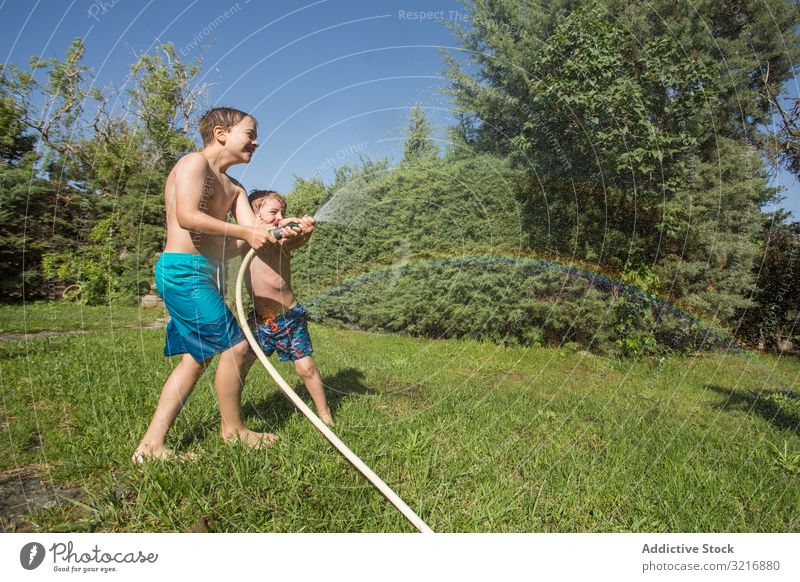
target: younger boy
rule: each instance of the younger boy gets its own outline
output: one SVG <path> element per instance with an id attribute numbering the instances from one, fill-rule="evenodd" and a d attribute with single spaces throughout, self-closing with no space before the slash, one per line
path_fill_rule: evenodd
<path id="1" fill-rule="evenodd" d="M 132 457 L 133 462 L 140 463 L 147 459 L 172 457 L 176 454 L 165 446 L 166 435 L 196 383 L 216 354 L 221 354 L 215 378 L 215 385 L 221 416 L 221 437 L 227 441 L 240 441 L 251 446 L 271 444 L 276 437 L 269 433 L 256 433 L 247 429 L 241 420 L 240 397 L 244 376 L 248 366 L 248 343 L 222 297 L 222 261 L 236 253 L 237 239 L 258 250 L 278 244 L 263 225 L 257 225 L 244 188 L 225 173 L 234 164 L 249 163 L 257 146 L 257 124 L 252 116 L 232 108 L 215 108 L 206 113 L 199 123 L 204 149 L 182 157 L 169 174 L 165 188 L 165 202 L 167 229 L 166 245 L 156 265 L 156 285 L 171 317 L 166 332 L 165 356 L 184 354 L 166 381 L 150 425 Z M 285 228 L 281 234 L 287 241 L 300 234 Z M 226 220 L 230 210 L 238 224 L 229 224 Z"/>
<path id="2" fill-rule="evenodd" d="M 283 238 L 275 245 L 266 245 L 257 249 L 249 270 L 249 284 L 257 320 L 255 333 L 267 357 L 276 350 L 281 361 L 293 361 L 296 372 L 302 379 L 315 404 L 319 418 L 330 427 L 334 423 L 326 400 L 322 380 L 311 355 L 313 350 L 308 328 L 305 309 L 297 302 L 291 287 L 291 270 L 290 257 L 291 251 L 307 243 L 315 227 L 315 220 L 307 215 L 300 218 L 285 218 L 286 202 L 283 196 L 271 190 L 261 190 L 251 193 L 250 202 L 256 217 L 256 223 L 276 227 L 283 227 L 283 233 L 291 222 L 300 224 L 294 230 L 299 235 L 294 238 Z"/>

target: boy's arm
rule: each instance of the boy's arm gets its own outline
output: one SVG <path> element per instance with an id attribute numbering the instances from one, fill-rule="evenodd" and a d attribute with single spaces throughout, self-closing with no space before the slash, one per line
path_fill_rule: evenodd
<path id="1" fill-rule="evenodd" d="M 236 181 L 233 182 L 238 186 L 238 193 L 232 204 L 232 213 L 238 224 L 249 226 L 254 226 L 256 223 L 256 217 L 250 205 L 249 199 L 243 186 Z"/>
<path id="2" fill-rule="evenodd" d="M 265 229 L 253 227 L 254 219 L 249 225 L 233 224 L 213 217 L 201 210 L 203 199 L 207 194 L 206 189 L 212 187 L 207 184 L 207 178 L 210 172 L 208 163 L 201 154 L 187 156 L 183 161 L 181 169 L 177 172 L 175 186 L 176 219 L 180 227 L 188 231 L 239 239 L 246 241 L 255 248 L 259 248 L 270 242 L 276 241 Z"/>
<path id="3" fill-rule="evenodd" d="M 234 180 L 239 189 L 236 197 L 233 202 L 231 211 L 237 223 L 241 225 L 252 227 L 256 226 L 256 218 L 251 207 L 245 190 L 243 186 Z M 225 253 L 226 257 L 232 257 L 238 255 L 244 256 L 249 251 L 251 247 L 245 240 L 239 239 L 228 239 L 226 242 L 226 248 Z"/>

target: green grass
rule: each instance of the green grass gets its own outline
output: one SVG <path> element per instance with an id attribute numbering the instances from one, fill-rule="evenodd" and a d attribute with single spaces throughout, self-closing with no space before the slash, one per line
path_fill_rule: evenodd
<path id="1" fill-rule="evenodd" d="M 697 532 L 800 532 L 800 416 L 797 405 L 800 361 L 769 356 L 720 354 L 631 363 L 564 350 L 507 348 L 467 341 L 433 341 L 312 326 L 317 362 L 328 387 L 340 437 L 436 531 L 477 532 Z M 244 411 L 250 428 L 277 432 L 281 441 L 263 452 L 223 444 L 218 437 L 219 418 L 212 386 L 213 370 L 204 376 L 170 434 L 169 446 L 201 455 L 197 461 L 132 465 L 128 458 L 147 425 L 162 384 L 175 361 L 161 357 L 163 330 L 128 330 L 0 343 L 3 415 L 0 419 L 0 471 L 30 465 L 43 466 L 54 483 L 87 492 L 74 503 L 37 511 L 28 518 L 41 531 L 408 532 L 414 528 L 297 413 L 260 366 L 250 373 L 244 395 Z M 296 376 L 281 363 L 283 376 L 310 403 Z"/>
<path id="2" fill-rule="evenodd" d="M 44 331 L 85 330 L 108 330 L 153 323 L 157 319 L 166 316 L 163 308 L 142 309 L 137 307 L 99 306 L 88 306 L 64 302 L 36 302 L 23 305 L 0 305 L 0 333 L 34 333 Z"/>

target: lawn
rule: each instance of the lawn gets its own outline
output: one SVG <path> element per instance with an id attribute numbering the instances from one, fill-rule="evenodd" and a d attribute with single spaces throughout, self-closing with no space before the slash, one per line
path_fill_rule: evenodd
<path id="1" fill-rule="evenodd" d="M 711 354 L 634 362 L 598 357 L 572 350 L 509 348 L 470 341 L 439 341 L 356 332 L 311 325 L 318 360 L 342 439 L 437 532 L 800 532 L 800 361 L 753 354 Z M 163 330 L 116 327 L 111 331 L 0 342 L 2 395 L 0 470 L 7 476 L 37 470 L 42 483 L 61 492 L 62 503 L 45 504 L 26 516 L 3 524 L 6 529 L 25 528 L 41 531 L 408 532 L 414 528 L 297 413 L 260 366 L 250 374 L 244 394 L 244 413 L 251 428 L 279 433 L 278 445 L 260 452 L 225 444 L 218 437 L 219 417 L 212 386 L 213 370 L 202 379 L 169 436 L 172 448 L 198 453 L 198 460 L 133 465 L 128 461 L 152 414 L 160 387 L 175 361 L 162 357 Z M 277 367 L 307 402 L 311 401 L 287 365 Z"/>
<path id="2" fill-rule="evenodd" d="M 136 307 L 123 307 L 106 305 L 98 306 L 88 306 L 66 302 L 43 302 L 43 301 L 17 305 L 0 305 L 0 333 L 28 334 L 46 331 L 103 330 L 110 331 L 120 328 L 153 324 L 157 319 L 165 317 L 164 307 L 144 309 Z"/>

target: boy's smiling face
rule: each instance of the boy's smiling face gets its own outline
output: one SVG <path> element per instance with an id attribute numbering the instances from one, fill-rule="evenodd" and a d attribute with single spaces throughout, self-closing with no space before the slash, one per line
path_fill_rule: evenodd
<path id="1" fill-rule="evenodd" d="M 256 214 L 258 222 L 272 225 L 284 218 L 283 211 L 283 206 L 279 200 L 273 198 L 269 198 L 263 202 Z"/>
<path id="2" fill-rule="evenodd" d="M 241 159 L 243 163 L 248 163 L 251 159 L 258 145 L 257 136 L 257 129 L 255 121 L 252 117 L 248 116 L 242 119 L 238 124 L 230 128 L 226 133 L 225 144 L 225 148 Z"/>

